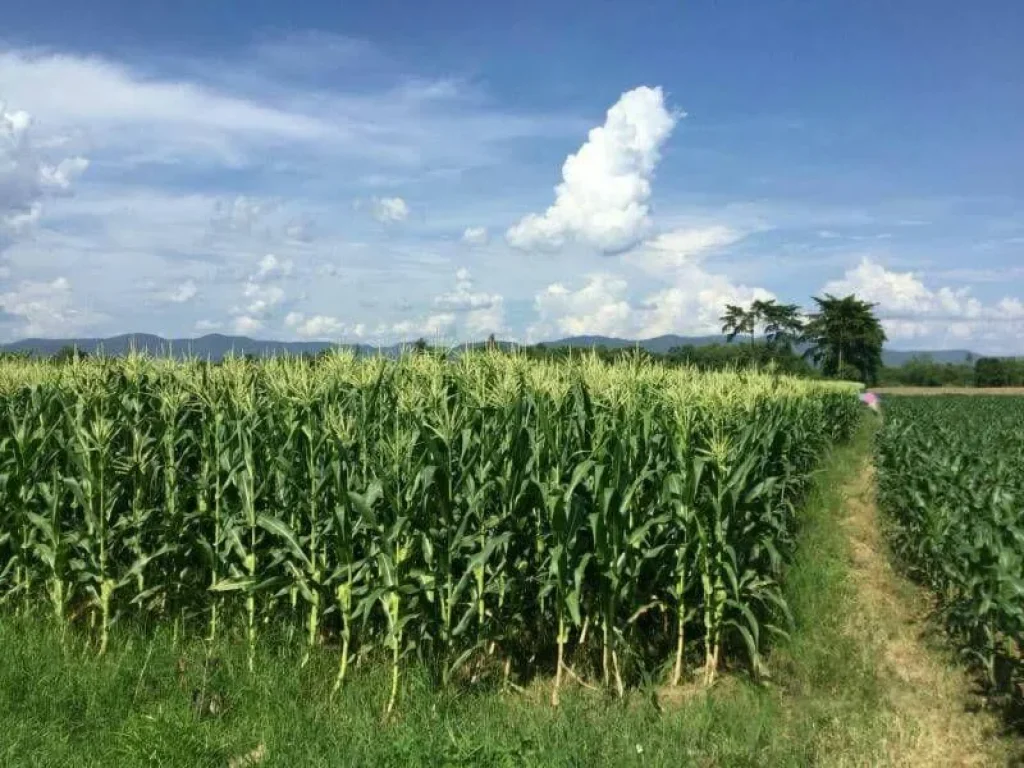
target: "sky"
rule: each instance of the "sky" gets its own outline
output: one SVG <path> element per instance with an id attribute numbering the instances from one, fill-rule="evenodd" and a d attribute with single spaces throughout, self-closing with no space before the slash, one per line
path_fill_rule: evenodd
<path id="1" fill-rule="evenodd" d="M 852 293 L 876 303 L 893 347 L 1024 354 L 1024 5 L 1016 0 L 949 0 L 574 2 L 250 2 L 36 0 L 7 6 L 0 29 L 0 340 L 145 332 L 180 338 L 214 332 L 277 339 L 315 339 L 383 344 L 418 338 L 461 342 L 495 336 L 529 343 L 585 333 L 634 338 L 715 333 L 725 304 L 772 298 L 811 308 L 813 295 Z"/>

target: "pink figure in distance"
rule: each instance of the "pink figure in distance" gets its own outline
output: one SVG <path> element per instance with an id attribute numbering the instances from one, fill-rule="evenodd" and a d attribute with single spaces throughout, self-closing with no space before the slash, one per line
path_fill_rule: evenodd
<path id="1" fill-rule="evenodd" d="M 873 411 L 876 413 L 880 413 L 880 401 L 877 395 L 872 392 L 864 392 L 859 395 L 860 401 L 869 407 Z"/>

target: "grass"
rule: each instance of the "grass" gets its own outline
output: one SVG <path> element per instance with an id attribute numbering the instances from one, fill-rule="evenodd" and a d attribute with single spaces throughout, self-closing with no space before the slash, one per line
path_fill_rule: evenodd
<path id="1" fill-rule="evenodd" d="M 115 765 L 242 766 L 246 754 L 263 766 L 334 765 L 552 766 L 617 765 L 784 766 L 872 764 L 883 743 L 882 693 L 870 652 L 846 632 L 846 618 L 853 609 L 848 544 L 839 523 L 843 487 L 858 470 L 869 447 L 871 427 L 866 424 L 851 444 L 829 455 L 803 512 L 804 522 L 796 561 L 788 574 L 786 591 L 794 613 L 795 631 L 769 655 L 770 680 L 756 685 L 742 672 L 727 675 L 710 691 L 687 687 L 680 696 L 653 687 L 628 693 L 621 701 L 577 687 L 567 689 L 558 710 L 546 704 L 549 680 L 514 695 L 492 690 L 436 691 L 423 672 L 406 674 L 397 716 L 382 724 L 380 715 L 387 689 L 386 666 L 370 664 L 354 671 L 350 684 L 331 701 L 336 655 L 329 651 L 314 654 L 307 667 L 299 668 L 300 651 L 272 641 L 260 645 L 255 674 L 247 672 L 245 642 L 181 645 L 167 629 L 148 635 L 115 626 L 108 655 L 100 659 L 73 634 L 63 640 L 44 622 L 8 616 L 0 621 L 0 646 L 6 654 L 0 669 L 0 765 L 76 766 Z"/>

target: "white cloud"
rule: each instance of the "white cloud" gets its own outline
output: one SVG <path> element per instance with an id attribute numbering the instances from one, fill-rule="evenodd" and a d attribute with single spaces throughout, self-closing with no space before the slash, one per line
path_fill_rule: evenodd
<path id="1" fill-rule="evenodd" d="M 440 309 L 455 311 L 464 311 L 490 308 L 503 300 L 500 295 L 473 291 L 473 282 L 469 270 L 462 268 L 456 271 L 456 282 L 454 290 L 435 297 L 434 304 Z"/>
<path id="2" fill-rule="evenodd" d="M 25 111 L 7 111 L 0 101 L 0 251 L 6 242 L 31 230 L 41 218 L 44 199 L 63 194 L 69 190 L 73 182 L 89 165 L 85 158 L 75 156 L 52 160 L 48 159 L 33 141 L 31 116 Z"/>
<path id="3" fill-rule="evenodd" d="M 718 334 L 721 330 L 720 318 L 727 304 L 748 305 L 757 299 L 766 300 L 776 298 L 772 293 L 762 288 L 737 284 L 725 275 L 710 273 L 698 265 L 688 265 L 677 274 L 675 285 L 657 292 L 646 299 L 639 310 L 639 337 L 646 338 L 667 334 L 698 335 Z"/>
<path id="4" fill-rule="evenodd" d="M 264 316 L 284 301 L 286 292 L 278 285 L 262 285 L 250 280 L 245 283 L 243 290 L 243 296 L 247 302 L 244 310 L 246 314 L 257 316 Z"/>
<path id="5" fill-rule="evenodd" d="M 344 335 L 361 336 L 362 326 L 349 328 L 342 322 L 335 317 L 324 315 L 316 315 L 308 317 L 298 312 L 290 312 L 285 319 L 285 325 L 299 335 L 308 338 L 316 338 L 320 339 L 329 338 L 335 339 Z"/>
<path id="6" fill-rule="evenodd" d="M 23 281 L 13 290 L 0 295 L 0 307 L 4 312 L 17 318 L 15 334 L 22 337 L 49 337 L 74 335 L 90 327 L 103 318 L 90 310 L 75 307 L 70 280 L 64 277 L 59 277 L 49 282 Z"/>
<path id="7" fill-rule="evenodd" d="M 190 301 L 198 295 L 198 288 L 193 280 L 189 279 L 184 281 L 171 290 L 163 294 L 163 298 L 167 301 L 174 303 L 185 303 Z"/>
<path id="8" fill-rule="evenodd" d="M 462 268 L 456 271 L 454 289 L 435 296 L 431 303 L 433 310 L 411 319 L 379 323 L 369 335 L 372 339 L 385 343 L 408 341 L 421 337 L 434 341 L 479 341 L 491 333 L 500 334 L 506 330 L 504 300 L 501 295 L 475 290 L 469 270 Z"/>
<path id="9" fill-rule="evenodd" d="M 244 335 L 256 332 L 263 328 L 263 322 L 257 318 L 246 315 L 238 315 L 232 319 L 232 328 L 234 333 Z"/>
<path id="10" fill-rule="evenodd" d="M 206 333 L 218 330 L 224 326 L 219 322 L 207 319 L 200 319 L 194 325 L 194 330 L 197 332 Z"/>
<path id="11" fill-rule="evenodd" d="M 262 281 L 291 276 L 295 265 L 291 259 L 280 259 L 273 254 L 266 254 L 260 261 L 256 273 L 252 276 L 251 280 L 256 281 Z"/>
<path id="12" fill-rule="evenodd" d="M 678 118 L 666 109 L 661 88 L 640 87 L 625 93 L 608 111 L 604 125 L 591 129 L 587 140 L 576 153 L 567 158 L 562 169 L 563 181 L 555 188 L 555 203 L 542 214 L 529 214 L 506 232 L 510 245 L 527 250 L 554 250 L 560 248 L 570 239 L 576 239 L 607 252 L 617 252 L 629 248 L 641 240 L 650 228 L 649 205 L 652 178 L 662 144 L 667 140 Z"/>
<path id="13" fill-rule="evenodd" d="M 457 332 L 461 339 L 477 339 L 492 333 L 496 334 L 505 330 L 503 297 L 499 294 L 473 290 L 473 282 L 469 269 L 461 268 L 456 271 L 455 290 L 435 296 L 434 306 L 446 312 L 441 316 L 446 318 L 451 314 L 450 326 L 458 324 Z M 452 312 L 462 316 L 458 320 Z"/>
<path id="14" fill-rule="evenodd" d="M 842 278 L 828 282 L 822 292 L 840 296 L 854 294 L 859 298 L 877 304 L 877 312 L 891 340 L 923 339 L 933 343 L 952 341 L 977 341 L 983 343 L 1006 343 L 1006 335 L 1017 336 L 1024 331 L 1024 304 L 1018 298 L 1006 297 L 994 303 L 985 303 L 973 295 L 969 287 L 954 288 L 947 286 L 930 289 L 916 273 L 891 271 L 869 257 L 864 257 L 858 265 L 846 271 Z"/>
<path id="15" fill-rule="evenodd" d="M 436 338 L 445 336 L 450 330 L 455 323 L 456 319 L 454 314 L 450 313 L 437 313 L 428 316 L 423 324 L 422 329 L 428 338 Z"/>
<path id="16" fill-rule="evenodd" d="M 515 114 L 494 109 L 473 88 L 452 80 L 409 79 L 398 71 L 370 73 L 385 84 L 375 90 L 325 87 L 322 73 L 334 54 L 325 45 L 303 46 L 294 38 L 276 46 L 320 77 L 295 79 L 294 67 L 282 67 L 265 56 L 273 40 L 235 55 L 215 53 L 196 59 L 159 57 L 144 68 L 96 55 L 87 56 L 42 49 L 6 49 L 0 53 L 0 94 L 53 126 L 73 127 L 97 150 L 116 150 L 116 156 L 107 158 L 122 168 L 196 161 L 238 167 L 298 166 L 336 179 L 340 173 L 381 173 L 391 168 L 412 169 L 491 164 L 498 153 L 506 154 L 509 138 L 562 135 L 577 129 L 578 120 L 562 115 Z M 374 63 L 363 57 L 345 68 L 345 77 L 328 79 L 360 81 Z M 342 158 L 362 164 L 357 169 L 324 162 Z"/>
<path id="17" fill-rule="evenodd" d="M 703 262 L 704 255 L 715 248 L 738 240 L 741 235 L 723 227 L 709 227 L 701 229 L 679 230 L 664 234 L 629 255 L 627 261 L 667 281 L 663 288 L 632 298 L 625 277 L 605 272 L 588 276 L 582 288 L 572 290 L 560 282 L 550 285 L 534 297 L 538 321 L 530 328 L 528 336 L 534 340 L 570 335 L 604 335 L 625 338 L 644 339 L 667 334 L 694 335 L 716 334 L 720 332 L 720 318 L 727 303 L 746 305 L 757 299 L 775 298 L 768 290 L 736 283 L 730 276 L 710 271 Z"/>
<path id="18" fill-rule="evenodd" d="M 486 227 L 469 227 L 464 230 L 462 237 L 462 241 L 470 245 L 477 246 L 486 245 L 489 239 L 489 234 Z"/>
<path id="19" fill-rule="evenodd" d="M 383 223 L 404 221 L 409 216 L 409 209 L 405 200 L 399 197 L 391 197 L 389 198 L 374 198 L 372 205 L 372 214 L 374 218 Z"/>
<path id="20" fill-rule="evenodd" d="M 166 159 L 187 154 L 214 154 L 226 159 L 237 153 L 236 141 L 271 138 L 289 141 L 314 141 L 328 139 L 337 129 L 317 117 L 277 108 L 219 92 L 207 86 L 193 82 L 146 77 L 107 59 L 34 51 L 8 51 L 0 54 L 0 94 L 54 123 L 86 127 L 105 143 L 132 144 L 135 152 L 146 154 L 147 148 L 137 144 L 142 129 L 149 136 L 152 157 L 159 155 Z"/>
<path id="21" fill-rule="evenodd" d="M 710 251 L 729 245 L 742 239 L 743 235 L 736 230 L 720 225 L 711 225 L 706 227 L 678 229 L 663 233 L 646 243 L 643 247 L 625 255 L 624 260 L 656 275 L 673 277 L 677 271 L 703 257 Z"/>
<path id="22" fill-rule="evenodd" d="M 242 285 L 242 304 L 231 307 L 232 323 L 236 333 L 249 333 L 262 329 L 275 312 L 286 301 L 286 292 L 277 282 L 291 275 L 293 267 L 291 260 L 282 260 L 272 254 L 267 254 L 259 260 L 255 271 L 246 278 Z"/>
<path id="23" fill-rule="evenodd" d="M 530 337 L 536 341 L 552 333 L 560 335 L 598 335 L 627 336 L 634 324 L 633 309 L 626 298 L 627 284 L 625 280 L 610 274 L 598 273 L 588 277 L 585 286 L 573 292 L 560 283 L 552 284 L 536 295 L 534 304 L 539 323 L 530 331 Z"/>

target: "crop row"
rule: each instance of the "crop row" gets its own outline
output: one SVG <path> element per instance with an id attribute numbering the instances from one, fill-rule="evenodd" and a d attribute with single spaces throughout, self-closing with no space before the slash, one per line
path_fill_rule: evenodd
<path id="1" fill-rule="evenodd" d="M 887 514 L 894 550 L 918 580 L 930 587 L 936 596 L 939 614 L 964 653 L 984 671 L 991 690 L 1000 697 L 1019 698 L 1024 691 L 1024 454 L 1024 398 L 952 397 L 886 398 L 886 421 L 877 441 L 879 502 Z"/>
<path id="2" fill-rule="evenodd" d="M 709 679 L 732 648 L 757 671 L 766 633 L 785 630 L 787 610 L 779 584 L 797 529 L 796 506 L 828 444 L 848 436 L 858 416 L 850 387 L 762 374 L 704 374 L 629 360 L 610 365 L 588 357 L 568 362 L 536 362 L 494 352 L 445 361 L 423 354 L 392 361 L 337 355 L 315 362 L 292 360 L 173 363 L 142 358 L 84 361 L 62 367 L 23 361 L 0 363 L 0 603 L 17 612 L 47 608 L 57 626 L 85 625 L 103 653 L 112 623 L 173 621 L 186 632 L 235 633 L 253 651 L 262 633 L 272 630 L 310 648 L 328 643 L 338 648 L 340 687 L 351 664 L 368 656 L 387 657 L 393 673 L 392 707 L 401 667 L 412 656 L 427 661 L 443 681 L 491 667 L 504 676 L 550 672 L 556 676 L 555 698 L 570 661 L 619 691 L 643 670 L 660 663 L 677 683 L 687 672 L 686 658 L 698 655 Z"/>

